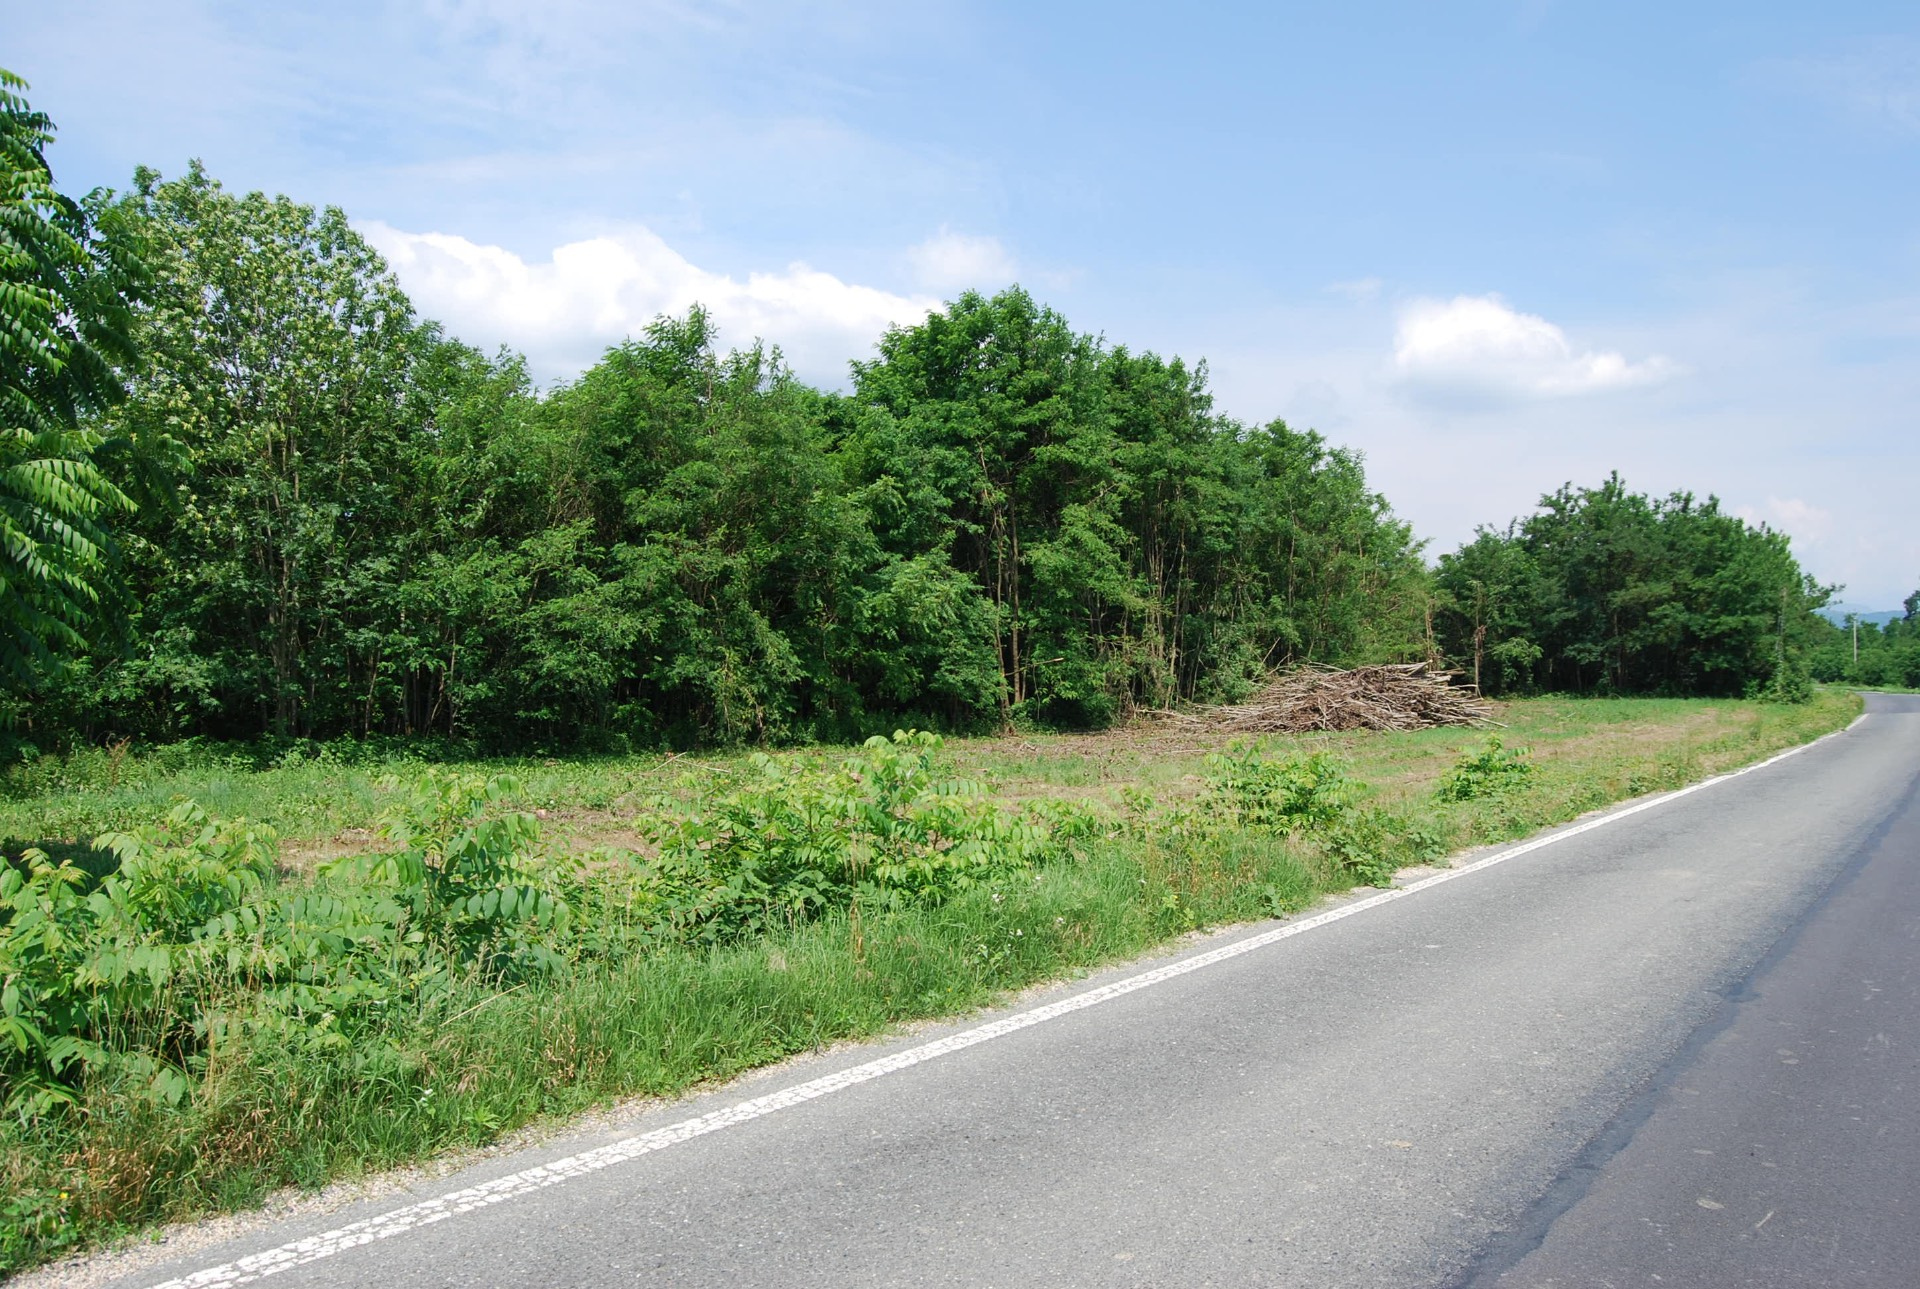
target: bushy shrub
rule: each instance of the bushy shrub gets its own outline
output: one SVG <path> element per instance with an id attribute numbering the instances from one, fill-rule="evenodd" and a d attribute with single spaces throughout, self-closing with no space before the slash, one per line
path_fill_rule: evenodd
<path id="1" fill-rule="evenodd" d="M 1399 867 L 1435 858 L 1446 850 L 1436 829 L 1399 811 L 1360 804 L 1360 789 L 1349 779 L 1344 762 L 1329 752 L 1274 756 L 1258 741 L 1230 746 L 1227 752 L 1207 758 L 1208 778 L 1196 811 L 1168 819 L 1171 827 L 1201 837 L 1230 827 L 1302 837 L 1324 855 L 1335 871 L 1363 884 L 1385 886 Z"/>
<path id="2" fill-rule="evenodd" d="M 1496 797 L 1526 785 L 1536 771 L 1528 748 L 1510 749 L 1504 747 L 1498 734 L 1490 736 L 1483 748 L 1467 752 L 1444 773 L 1435 795 L 1444 802 L 1464 802 Z"/>
<path id="3" fill-rule="evenodd" d="M 1813 681 L 1808 665 L 1796 656 L 1787 656 L 1778 661 L 1768 682 L 1757 695 L 1765 701 L 1784 704 L 1802 704 L 1810 701 L 1813 695 Z"/>
<path id="4" fill-rule="evenodd" d="M 1271 756 L 1265 745 L 1257 741 L 1232 745 L 1227 752 L 1206 758 L 1207 779 L 1200 810 L 1250 829 L 1288 834 L 1335 823 L 1350 809 L 1355 793 L 1343 762 L 1329 752 Z"/>
<path id="5" fill-rule="evenodd" d="M 6 1112 L 31 1116 L 73 1098 L 73 1089 L 86 1077 L 135 1078 L 160 1099 L 177 1100 L 186 1087 L 175 1066 L 201 1040 L 193 1007 L 181 1008 L 220 961 L 215 942 L 254 924 L 265 898 L 275 838 L 270 830 L 241 821 L 215 821 L 188 802 L 174 809 L 162 825 L 135 833 L 104 834 L 96 843 L 116 855 L 119 868 L 97 884 L 72 862 L 55 863 L 33 848 L 0 876 L 0 1068 L 7 1080 Z"/>
<path id="6" fill-rule="evenodd" d="M 1340 870 L 1362 884 L 1381 887 L 1389 885 L 1395 872 L 1404 866 L 1439 858 L 1447 849 L 1439 833 L 1430 826 L 1378 807 L 1352 810 L 1324 832 L 1324 850 Z"/>
<path id="7" fill-rule="evenodd" d="M 394 924 L 405 923 L 412 933 L 434 942 L 452 962 L 478 966 L 494 975 L 514 976 L 559 965 L 571 914 L 567 893 L 581 884 L 578 864 L 543 851 L 536 817 L 508 805 L 521 787 L 511 776 L 484 776 L 427 770 L 387 814 L 380 833 L 392 849 L 334 862 L 324 872 L 346 888 L 371 885 L 390 889 L 400 909 Z"/>
<path id="8" fill-rule="evenodd" d="M 834 764 L 755 755 L 751 779 L 644 822 L 656 854 L 641 885 L 664 922 L 683 936 L 718 938 L 772 925 L 791 923 L 858 900 L 872 907 L 935 903 L 1042 863 L 1096 828 L 1086 807 L 1055 802 L 1023 812 L 1005 811 L 989 800 L 977 782 L 934 777 L 933 758 L 942 741 L 933 733 L 904 731 L 868 740 L 857 755 Z"/>
<path id="9" fill-rule="evenodd" d="M 567 890 L 579 887 L 578 865 L 540 853 L 533 817 L 504 808 L 512 781 L 429 772 L 400 802 L 382 830 L 394 849 L 327 865 L 314 882 L 282 887 L 273 878 L 273 830 L 241 820 L 217 821 L 191 801 L 178 806 L 158 826 L 96 838 L 118 865 L 96 884 L 82 869 L 31 850 L 0 879 L 0 1068 L 8 1084 L 7 1112 L 33 1117 L 71 1099 L 88 1080 L 135 1086 L 157 1101 L 177 1102 L 216 1040 L 267 1035 L 280 1046 L 347 1046 L 397 1013 L 429 1013 L 455 982 L 478 974 L 503 978 L 549 969 L 564 960 Z"/>

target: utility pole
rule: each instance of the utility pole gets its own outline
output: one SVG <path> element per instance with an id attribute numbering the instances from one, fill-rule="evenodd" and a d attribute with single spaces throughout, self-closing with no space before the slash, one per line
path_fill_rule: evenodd
<path id="1" fill-rule="evenodd" d="M 1852 630 L 1852 657 L 1853 665 L 1857 669 L 1859 658 L 1859 622 L 1857 616 L 1849 614 Z"/>

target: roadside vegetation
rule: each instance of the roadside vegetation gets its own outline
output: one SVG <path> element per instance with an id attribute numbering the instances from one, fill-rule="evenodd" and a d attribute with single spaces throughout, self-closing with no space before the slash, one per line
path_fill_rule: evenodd
<path id="1" fill-rule="evenodd" d="M 353 766 L 327 754 L 266 768 L 92 762 L 69 763 L 70 781 L 9 803 L 9 827 L 43 840 L 10 844 L 0 956 L 8 983 L 5 1113 L 0 1125 L 0 1265 L 17 1269 L 82 1241 L 491 1140 L 510 1128 L 629 1095 L 665 1095 L 827 1043 L 977 1006 L 1021 986 L 1124 957 L 1196 928 L 1283 914 L 1465 846 L 1511 838 L 1626 796 L 1679 785 L 1842 725 L 1859 706 L 1850 695 L 1826 694 L 1805 705 L 1662 700 L 1529 700 L 1505 706 L 1499 734 L 1449 730 L 1232 742 L 1123 733 L 956 741 L 905 733 L 844 753 L 426 765 L 404 758 Z M 55 821 L 129 797 L 129 814 L 150 815 L 154 797 L 219 781 L 258 813 L 242 820 L 182 800 L 155 822 L 84 838 L 50 836 Z M 96 879 L 44 857 L 60 846 L 108 857 Z"/>
<path id="2" fill-rule="evenodd" d="M 1920 590 L 1906 599 L 1904 616 L 1884 623 L 1858 622 L 1831 623 L 1823 619 L 1809 656 L 1810 675 L 1819 682 L 1880 690 L 1920 692 Z"/>
<path id="3" fill-rule="evenodd" d="M 1087 336 L 1021 290 L 966 295 L 879 340 L 839 393 L 802 385 L 762 339 L 725 350 L 703 310 L 660 320 L 571 382 L 536 389 L 519 355 L 481 353 L 422 318 L 342 211 L 225 189 L 201 167 L 70 200 L 45 164 L 53 125 L 0 72 L 0 834 L 0 1272 L 113 1233 L 492 1139 L 512 1127 L 625 1095 L 665 1095 L 821 1044 L 971 1007 L 1206 926 L 1284 913 L 1415 864 L 1738 764 L 1845 723 L 1857 701 L 1812 689 L 1835 643 L 1785 538 L 1692 498 L 1566 487 L 1432 567 L 1352 452 L 1284 422 L 1245 423 L 1214 408 L 1204 367 Z M 1130 726 L 1134 711 L 1234 699 L 1288 664 L 1448 661 L 1509 703 L 1503 730 L 1227 740 Z M 1903 677 L 1913 617 L 1864 652 Z"/>

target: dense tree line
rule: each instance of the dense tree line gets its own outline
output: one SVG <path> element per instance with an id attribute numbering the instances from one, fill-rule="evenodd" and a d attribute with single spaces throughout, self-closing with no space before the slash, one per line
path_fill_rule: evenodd
<path id="1" fill-rule="evenodd" d="M 1824 624 L 1815 612 L 1831 594 L 1802 572 L 1783 534 L 1722 512 L 1717 501 L 1680 492 L 1660 499 L 1630 491 L 1616 473 L 1596 488 L 1564 487 L 1542 499 L 1538 511 L 1501 529 L 1484 528 L 1456 552 L 1441 556 L 1436 576 L 1442 607 L 1435 620 L 1438 638 L 1490 694 L 1552 690 L 1579 693 L 1740 695 L 1793 684 L 1793 675 Z"/>
<path id="2" fill-rule="evenodd" d="M 848 736 L 893 723 L 1102 725 L 1134 705 L 1233 694 L 1276 663 L 1403 656 L 1423 650 L 1427 576 L 1410 531 L 1367 486 L 1359 458 L 1280 422 L 1249 428 L 1213 411 L 1203 369 L 1103 344 L 1014 288 L 990 299 L 969 293 L 918 325 L 889 332 L 843 394 L 805 387 L 765 345 L 723 351 L 704 312 L 661 320 L 568 384 L 537 392 L 516 355 L 478 353 L 416 317 L 396 281 L 338 211 L 227 191 L 198 168 L 169 182 L 148 171 L 103 209 L 137 233 L 151 272 L 134 317 L 126 396 L 89 422 L 128 450 L 101 464 L 138 507 L 119 529 L 119 626 L 41 686 L 33 725 L 82 737 L 441 735 L 499 747 Z"/>
<path id="3" fill-rule="evenodd" d="M 1824 621 L 1808 658 L 1813 678 L 1824 682 L 1855 684 L 1871 687 L 1900 687 L 1920 689 L 1920 589 L 1904 601 L 1904 616 L 1884 623 L 1848 621 L 1838 624 Z"/>
<path id="4" fill-rule="evenodd" d="M 1619 481 L 1548 495 L 1537 514 L 1479 535 L 1430 571 L 1410 530 L 1368 486 L 1359 456 L 1279 421 L 1248 426 L 1214 410 L 1204 369 L 1086 336 L 1020 290 L 962 296 L 917 325 L 888 331 L 842 393 L 806 387 L 764 342 L 725 350 L 703 310 L 660 320 L 572 381 L 541 391 L 514 353 L 482 354 L 425 320 L 340 210 L 229 192 L 197 166 L 172 181 L 142 169 L 129 192 L 73 202 L 56 192 L 43 155 L 52 128 L 5 78 L 0 94 L 5 173 L 0 344 L 0 661 L 5 724 L 41 746 L 79 739 L 434 736 L 500 749 L 847 737 L 889 727 L 1102 726 L 1136 707 L 1233 696 L 1284 663 L 1449 656 L 1490 692 L 1741 693 L 1790 677 L 1810 649 L 1832 650 L 1812 612 L 1826 596 L 1796 565 L 1785 538 L 1683 494 L 1650 500 Z"/>

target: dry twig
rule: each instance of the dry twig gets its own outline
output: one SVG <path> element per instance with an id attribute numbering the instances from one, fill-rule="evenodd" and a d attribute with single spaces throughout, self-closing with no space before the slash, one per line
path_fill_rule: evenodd
<path id="1" fill-rule="evenodd" d="M 1403 731 L 1430 727 L 1492 724 L 1489 707 L 1472 686 L 1451 683 L 1456 673 L 1432 669 L 1427 662 L 1381 665 L 1342 670 L 1319 666 L 1302 666 L 1277 675 L 1243 703 L 1203 707 L 1184 712 L 1164 711 L 1150 713 L 1151 718 L 1179 727 L 1241 733 L 1335 732 L 1358 729 Z"/>

